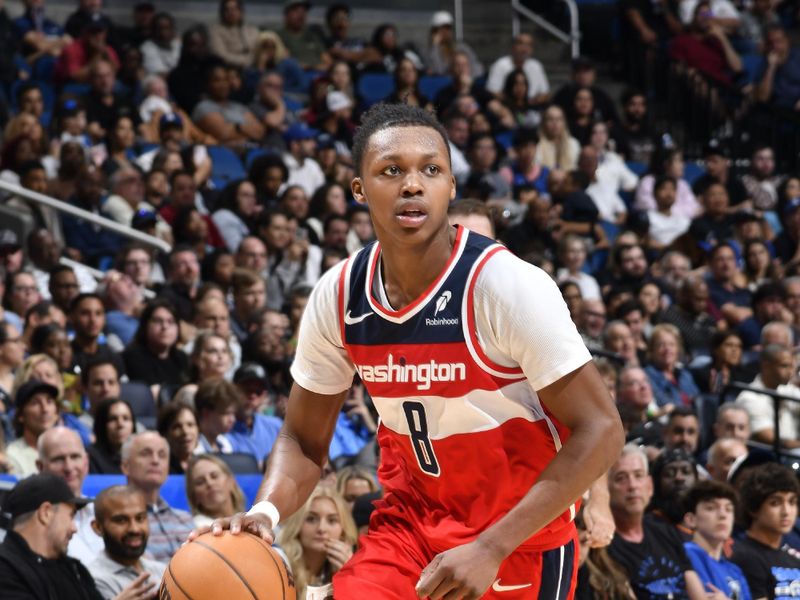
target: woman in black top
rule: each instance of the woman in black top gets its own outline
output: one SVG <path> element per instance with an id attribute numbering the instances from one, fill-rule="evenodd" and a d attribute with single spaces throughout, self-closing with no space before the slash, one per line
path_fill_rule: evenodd
<path id="1" fill-rule="evenodd" d="M 185 382 L 189 366 L 188 356 L 177 348 L 179 333 L 179 319 L 176 311 L 172 304 L 161 298 L 148 303 L 142 314 L 139 326 L 133 340 L 123 353 L 127 374 L 131 381 L 138 381 L 151 385 L 158 385 L 176 387 Z"/>
<path id="2" fill-rule="evenodd" d="M 121 474 L 121 448 L 125 441 L 136 432 L 136 425 L 132 408 L 128 402 L 122 399 L 110 398 L 101 402 L 96 409 L 93 427 L 95 441 L 88 449 L 90 474 Z"/>

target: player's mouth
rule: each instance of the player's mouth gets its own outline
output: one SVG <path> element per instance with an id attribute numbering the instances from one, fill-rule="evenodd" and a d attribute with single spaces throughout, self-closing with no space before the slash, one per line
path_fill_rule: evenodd
<path id="1" fill-rule="evenodd" d="M 427 217 L 427 212 L 421 204 L 422 203 L 412 202 L 401 205 L 396 212 L 396 216 L 402 227 L 415 228 L 421 226 L 425 221 Z"/>

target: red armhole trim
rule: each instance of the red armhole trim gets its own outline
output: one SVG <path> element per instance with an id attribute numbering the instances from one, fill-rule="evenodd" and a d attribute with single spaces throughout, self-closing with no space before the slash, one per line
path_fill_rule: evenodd
<path id="1" fill-rule="evenodd" d="M 497 364 L 486 355 L 481 346 L 476 331 L 476 325 L 474 307 L 474 289 L 479 275 L 481 271 L 490 258 L 500 251 L 508 251 L 504 246 L 498 246 L 487 253 L 479 262 L 469 283 L 467 291 L 467 314 L 468 324 L 467 329 L 474 349 L 479 358 L 489 367 L 501 373 L 512 375 L 523 375 L 522 369 L 517 368 L 512 368 Z"/>
<path id="2" fill-rule="evenodd" d="M 346 274 L 350 265 L 350 257 L 348 257 L 345 262 L 340 273 L 339 279 L 338 298 L 338 318 L 342 343 L 343 347 L 347 348 L 345 337 L 344 313 L 345 309 L 345 290 Z"/>
<path id="3" fill-rule="evenodd" d="M 367 293 L 370 294 L 375 308 L 380 312 L 386 316 L 397 318 L 402 317 L 419 306 L 437 286 L 441 284 L 445 275 L 449 273 L 450 267 L 460 253 L 461 242 L 464 235 L 464 228 L 459 225 L 451 254 L 447 262 L 438 277 L 410 304 L 398 311 L 392 311 L 387 309 L 381 304 L 379 300 L 372 295 L 372 285 L 378 260 L 380 256 L 380 246 L 376 251 L 369 268 L 367 281 L 368 289 Z"/>

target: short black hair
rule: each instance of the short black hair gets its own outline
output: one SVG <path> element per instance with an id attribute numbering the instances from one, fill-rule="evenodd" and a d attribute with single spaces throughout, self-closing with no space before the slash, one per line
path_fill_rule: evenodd
<path id="1" fill-rule="evenodd" d="M 751 469 L 745 473 L 738 487 L 741 497 L 741 520 L 746 529 L 752 525 L 754 515 L 772 494 L 780 492 L 789 492 L 800 496 L 800 485 L 793 470 L 777 463 L 767 463 Z"/>
<path id="2" fill-rule="evenodd" d="M 26 178 L 31 171 L 38 170 L 45 170 L 44 165 L 40 161 L 36 160 L 30 160 L 24 162 L 18 167 L 17 172 L 21 180 Z"/>
<path id="3" fill-rule="evenodd" d="M 46 324 L 37 326 L 33 331 L 31 335 L 30 345 L 32 353 L 44 353 L 44 346 L 51 335 L 58 331 L 65 331 L 58 323 L 48 323 Z M 0 339 L 0 343 L 6 340 L 4 339 Z"/>
<path id="4" fill-rule="evenodd" d="M 88 299 L 93 299 L 98 300 L 105 310 L 105 305 L 102 297 L 98 293 L 93 293 L 85 292 L 77 295 L 71 302 L 69 308 L 69 312 L 73 313 L 82 302 Z"/>
<path id="5" fill-rule="evenodd" d="M 48 300 L 43 300 L 34 305 L 25 312 L 24 319 L 24 323 L 27 328 L 32 316 L 35 315 L 40 318 L 43 318 L 47 316 L 54 305 L 52 301 Z"/>
<path id="6" fill-rule="evenodd" d="M 369 141 L 373 134 L 379 131 L 395 127 L 427 127 L 432 129 L 440 135 L 447 151 L 448 163 L 451 159 L 449 143 L 445 129 L 433 114 L 421 108 L 404 104 L 378 103 L 369 109 L 362 117 L 361 125 L 357 130 L 354 137 L 352 153 L 355 170 L 357 177 L 361 175 L 362 160 Z"/>
<path id="7" fill-rule="evenodd" d="M 676 406 L 670 413 L 667 420 L 667 427 L 677 418 L 692 417 L 699 420 L 699 418 L 696 412 L 693 408 L 686 406 Z"/>
<path id="8" fill-rule="evenodd" d="M 81 372 L 81 383 L 85 390 L 88 385 L 90 376 L 90 375 L 93 370 L 102 366 L 110 365 L 114 370 L 119 381 L 120 373 L 117 364 L 109 357 L 100 357 L 90 359 Z"/>
<path id="9" fill-rule="evenodd" d="M 539 144 L 539 137 L 536 129 L 527 127 L 523 127 L 516 131 L 513 136 L 513 147 L 516 148 L 529 144 Z"/>
<path id="10" fill-rule="evenodd" d="M 29 80 L 24 82 L 19 85 L 16 91 L 15 95 L 15 99 L 18 107 L 22 103 L 22 99 L 24 95 L 33 90 L 37 90 L 41 92 L 41 88 L 38 82 Z"/>
<path id="11" fill-rule="evenodd" d="M 662 187 L 667 184 L 671 184 L 677 188 L 677 181 L 673 177 L 663 174 L 656 177 L 653 188 L 653 192 L 654 194 Z"/>
<path id="12" fill-rule="evenodd" d="M 699 480 L 683 495 L 684 513 L 690 512 L 694 513 L 699 503 L 712 500 L 721 499 L 726 499 L 731 501 L 735 509 L 738 504 L 738 496 L 735 489 L 730 485 L 726 483 L 714 480 Z"/>

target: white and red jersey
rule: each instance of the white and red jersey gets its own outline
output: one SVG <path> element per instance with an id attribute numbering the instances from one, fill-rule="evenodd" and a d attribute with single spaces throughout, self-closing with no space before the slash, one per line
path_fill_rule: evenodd
<path id="1" fill-rule="evenodd" d="M 385 490 L 384 513 L 391 512 L 417 530 L 435 553 L 470 541 L 518 503 L 558 451 L 570 432 L 542 406 L 536 392 L 591 360 L 555 283 L 543 271 L 514 257 L 506 248 L 459 226 L 451 257 L 440 275 L 420 297 L 400 311 L 391 309 L 380 278 L 380 244 L 368 246 L 324 276 L 312 295 L 303 318 L 296 360 L 291 369 L 295 380 L 302 387 L 321 394 L 338 393 L 350 386 L 354 370 L 360 375 L 381 417 L 378 438 L 381 450 L 379 477 Z M 561 515 L 522 545 L 531 549 L 547 549 L 567 543 L 572 534 L 573 509 Z"/>

